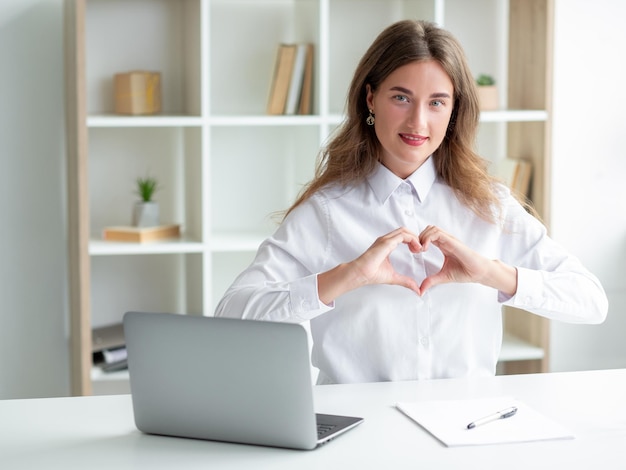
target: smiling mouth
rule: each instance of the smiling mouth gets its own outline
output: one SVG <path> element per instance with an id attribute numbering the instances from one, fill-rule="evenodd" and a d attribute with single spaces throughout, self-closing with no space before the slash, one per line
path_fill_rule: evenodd
<path id="1" fill-rule="evenodd" d="M 428 138 L 423 136 L 410 134 L 399 134 L 400 138 L 406 143 L 409 145 L 415 146 L 419 146 L 425 143 L 428 139 Z"/>

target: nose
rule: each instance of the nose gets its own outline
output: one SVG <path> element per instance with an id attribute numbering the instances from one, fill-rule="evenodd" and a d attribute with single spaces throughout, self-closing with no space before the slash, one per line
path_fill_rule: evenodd
<path id="1" fill-rule="evenodd" d="M 409 113 L 408 120 L 408 124 L 412 129 L 417 130 L 423 129 L 426 127 L 427 117 L 427 110 L 426 106 L 420 103 L 414 103 Z"/>

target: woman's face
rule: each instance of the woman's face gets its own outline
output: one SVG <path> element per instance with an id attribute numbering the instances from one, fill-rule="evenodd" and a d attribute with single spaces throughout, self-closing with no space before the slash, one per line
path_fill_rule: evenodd
<path id="1" fill-rule="evenodd" d="M 438 62 L 432 60 L 409 63 L 395 70 L 382 82 L 375 92 L 367 85 L 367 105 L 375 116 L 375 131 L 382 147 L 381 163 L 398 176 L 404 179 L 418 169 L 439 146 L 444 139 L 453 108 L 454 100 L 454 90 L 452 82 L 447 74 Z"/>

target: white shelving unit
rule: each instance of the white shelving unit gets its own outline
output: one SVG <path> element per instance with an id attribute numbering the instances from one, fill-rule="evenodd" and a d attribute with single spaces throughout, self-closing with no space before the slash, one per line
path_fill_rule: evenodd
<path id="1" fill-rule="evenodd" d="M 535 25 L 552 8 L 548 0 L 473 0 L 255 0 L 67 0 L 69 115 L 72 132 L 68 174 L 70 232 L 73 386 L 74 394 L 98 393 L 98 383 L 110 377 L 92 372 L 90 328 L 121 321 L 124 311 L 135 309 L 209 315 L 232 280 L 250 262 L 260 242 L 276 229 L 271 214 L 288 207 L 302 186 L 312 175 L 319 147 L 341 121 L 346 92 L 357 61 L 377 34 L 387 25 L 402 18 L 425 18 L 448 27 L 464 44 L 474 73 L 491 72 L 500 83 L 510 83 L 500 89 L 503 110 L 483 112 L 479 150 L 491 160 L 524 154 L 525 149 L 509 139 L 511 126 L 522 126 L 515 136 L 530 132 L 543 143 L 549 115 L 544 102 L 537 105 L 524 101 L 527 85 L 509 81 L 510 67 L 508 47 L 531 48 L 528 54 L 547 53 L 547 44 L 511 43 L 510 28 L 525 28 L 525 22 L 510 21 L 519 9 Z M 265 112 L 277 47 L 280 42 L 312 42 L 315 46 L 314 99 L 313 114 L 304 116 L 267 116 Z M 129 224 L 135 178 L 148 173 L 158 178 L 163 189 L 157 193 L 163 222 L 181 223 L 183 235 L 179 241 L 144 244 L 105 242 L 100 237 L 105 226 Z M 118 116 L 113 113 L 113 74 L 138 69 L 158 71 L 162 74 L 163 112 L 157 116 Z M 537 162 L 533 193 L 544 196 L 542 171 L 548 158 L 543 148 L 531 156 Z M 537 348 L 547 353 L 547 343 L 542 339 L 525 353 L 522 341 L 513 360 L 537 360 Z M 538 73 L 531 85 L 546 90 L 547 80 Z M 546 338 L 544 325 L 539 327 L 541 338 Z"/>

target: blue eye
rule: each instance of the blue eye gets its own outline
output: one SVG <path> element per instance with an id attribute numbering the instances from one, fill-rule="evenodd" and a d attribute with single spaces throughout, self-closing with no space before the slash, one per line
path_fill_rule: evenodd
<path id="1" fill-rule="evenodd" d="M 408 101 L 408 97 L 404 95 L 394 95 L 393 98 L 394 100 L 399 101 Z"/>
<path id="2" fill-rule="evenodd" d="M 439 107 L 444 105 L 444 102 L 440 100 L 433 100 L 432 102 L 431 100 L 431 105 L 436 106 L 434 107 Z"/>

